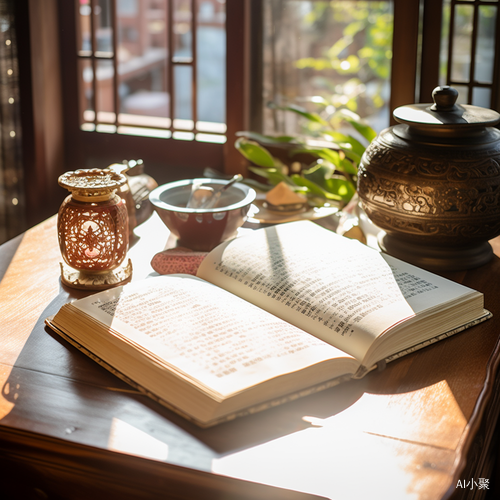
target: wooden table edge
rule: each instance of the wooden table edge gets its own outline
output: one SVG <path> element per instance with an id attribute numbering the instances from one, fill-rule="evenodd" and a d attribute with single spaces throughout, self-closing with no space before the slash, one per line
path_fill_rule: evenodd
<path id="1" fill-rule="evenodd" d="M 464 430 L 462 437 L 457 448 L 457 455 L 455 461 L 455 473 L 453 478 L 453 482 L 443 497 L 443 500 L 451 498 L 456 491 L 456 485 L 460 479 L 464 479 L 463 474 L 471 465 L 471 450 L 483 424 L 485 412 L 489 407 L 495 394 L 496 386 L 500 384 L 496 377 L 499 372 L 500 362 L 500 338 L 499 338 L 489 359 L 486 368 L 486 377 L 483 387 L 475 405 L 470 419 Z M 496 415 L 492 415 L 492 418 L 498 419 L 500 411 L 496 410 Z M 477 479 L 468 477 L 467 479 Z"/>
<path id="2" fill-rule="evenodd" d="M 59 470 L 63 477 L 72 478 L 92 484 L 112 485 L 133 493 L 134 489 L 141 492 L 140 498 L 161 498 L 167 492 L 178 491 L 185 495 L 187 487 L 194 489 L 192 498 L 217 499 L 222 495 L 229 495 L 228 498 L 246 500 L 261 498 L 268 500 L 319 500 L 325 498 L 319 496 L 217 474 L 209 471 L 197 470 L 180 465 L 163 462 L 144 457 L 107 450 L 79 443 L 69 442 L 61 438 L 52 437 L 32 431 L 24 431 L 12 428 L 0 428 L 0 445 L 4 453 L 3 457 L 25 465 L 32 465 L 38 470 L 45 467 Z M 143 492 L 149 496 L 144 497 Z"/>

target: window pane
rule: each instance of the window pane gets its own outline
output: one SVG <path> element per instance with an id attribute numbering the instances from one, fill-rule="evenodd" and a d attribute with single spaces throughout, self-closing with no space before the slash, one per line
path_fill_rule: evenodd
<path id="1" fill-rule="evenodd" d="M 194 120 L 198 120 L 196 130 L 201 132 L 200 140 L 212 141 L 211 134 L 225 134 L 226 61 L 225 0 L 74 0 L 77 7 L 78 49 L 81 79 L 80 92 L 80 108 L 83 129 L 143 135 L 154 134 L 188 140 L 194 140 Z M 159 129 L 173 129 L 181 131 L 191 131 L 190 135 L 165 133 Z M 193 21 L 196 21 L 196 57 L 193 45 Z M 92 54 L 92 42 L 95 38 L 96 50 Z M 119 128 L 114 126 L 117 111 Z M 116 1 L 116 19 L 112 18 Z M 215 137 L 216 142 L 223 142 L 224 138 Z M 196 8 L 196 17 L 192 10 L 193 4 Z"/>
<path id="2" fill-rule="evenodd" d="M 81 122 L 94 122 L 93 90 L 93 80 L 94 76 L 90 59 L 79 59 L 78 64 L 80 105 L 80 108 L 82 115 L 80 119 Z"/>
<path id="3" fill-rule="evenodd" d="M 367 119 L 375 129 L 380 130 L 389 125 L 389 110 L 388 106 L 392 48 L 393 19 L 392 2 L 346 1 L 264 0 L 264 103 L 271 101 L 279 105 L 295 103 L 328 117 L 340 108 L 346 108 Z M 264 113 L 264 133 L 293 133 L 298 131 L 298 118 L 293 114 L 265 108 Z M 310 127 L 301 131 L 308 134 L 315 132 Z"/>
<path id="4" fill-rule="evenodd" d="M 138 12 L 138 0 L 117 0 L 117 10 L 118 16 L 123 16 L 132 17 L 137 16 Z"/>
<path id="5" fill-rule="evenodd" d="M 90 0 L 76 0 L 77 10 L 77 47 L 78 51 L 88 52 L 92 50 L 91 31 L 91 11 Z"/>
<path id="6" fill-rule="evenodd" d="M 96 60 L 96 104 L 98 121 L 114 122 L 114 73 L 113 60 Z"/>
<path id="7" fill-rule="evenodd" d="M 476 81 L 484 83 L 492 83 L 493 79 L 493 74 L 495 50 L 495 31 L 497 11 L 499 9 L 495 6 L 479 6 L 478 33 L 474 77 Z"/>
<path id="8" fill-rule="evenodd" d="M 166 2 L 140 2 L 129 0 L 119 0 L 117 6 L 118 54 L 118 73 L 119 77 L 118 86 L 120 105 L 120 113 L 169 118 L 169 97 L 167 87 L 167 47 Z M 120 117 L 120 122 L 130 122 L 124 117 Z"/>
<path id="9" fill-rule="evenodd" d="M 452 64 L 451 79 L 455 81 L 465 82 L 469 81 L 471 53 L 472 33 L 473 7 L 468 5 L 456 5 L 455 9 L 454 22 L 453 50 L 452 55 Z"/>
<path id="10" fill-rule="evenodd" d="M 175 94 L 174 118 L 184 120 L 192 120 L 192 83 L 192 70 L 191 66 L 174 66 L 174 73 L 175 89 L 174 96 Z M 188 128 L 192 128 L 192 124 L 191 126 Z"/>
<path id="11" fill-rule="evenodd" d="M 453 85 L 453 87 L 457 90 L 459 94 L 456 102 L 459 104 L 468 104 L 469 102 L 468 92 L 469 90 L 467 86 L 461 85 Z"/>
<path id="12" fill-rule="evenodd" d="M 192 52 L 192 34 L 191 25 L 192 21 L 191 0 L 173 0 L 173 34 L 174 44 L 173 53 L 174 59 L 191 60 L 193 55 Z"/>
<path id="13" fill-rule="evenodd" d="M 225 123 L 225 112 L 226 48 L 225 21 L 225 11 L 223 3 L 204 0 L 198 0 L 197 49 L 197 118 L 201 121 L 221 123 Z"/>
<path id="14" fill-rule="evenodd" d="M 490 108 L 491 104 L 491 89 L 477 87 L 473 89 L 473 93 L 472 104 L 478 106 L 486 108 Z"/>
<path id="15" fill-rule="evenodd" d="M 94 22 L 96 26 L 96 51 L 112 55 L 113 51 L 113 44 L 112 39 L 113 35 L 112 30 L 111 9 L 110 0 L 97 0 L 96 4 Z"/>

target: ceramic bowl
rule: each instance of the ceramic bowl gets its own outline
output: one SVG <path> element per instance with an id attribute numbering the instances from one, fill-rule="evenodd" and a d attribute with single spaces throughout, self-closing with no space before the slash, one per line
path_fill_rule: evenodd
<path id="1" fill-rule="evenodd" d="M 216 189 L 220 188 L 228 181 L 208 178 L 206 179 L 190 179 L 177 181 L 159 186 L 150 193 L 150 200 L 156 211 L 166 226 L 178 239 L 178 245 L 198 251 L 209 251 L 223 241 L 235 236 L 238 229 L 245 221 L 250 207 L 256 196 L 255 190 L 241 183 L 236 183 L 223 192 L 215 208 L 203 209 L 185 208 L 191 192 L 192 185 L 195 181 Z"/>

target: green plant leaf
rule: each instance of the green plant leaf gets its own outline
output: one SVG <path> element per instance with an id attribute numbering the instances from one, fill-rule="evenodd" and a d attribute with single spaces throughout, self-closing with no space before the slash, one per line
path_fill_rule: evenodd
<path id="1" fill-rule="evenodd" d="M 325 161 L 323 161 L 302 172 L 301 178 L 306 180 L 306 181 L 314 183 L 314 186 L 308 183 L 307 185 L 312 191 L 317 186 L 327 193 L 334 196 L 340 196 L 344 202 L 348 202 L 352 197 L 356 191 L 356 187 L 351 180 L 339 175 L 335 174 L 335 166 Z M 293 176 L 293 181 L 296 183 L 300 182 Z M 316 189 L 315 194 L 320 194 Z"/>
<path id="2" fill-rule="evenodd" d="M 329 48 L 327 52 L 327 56 L 331 59 L 337 59 L 342 51 L 344 51 L 353 41 L 352 37 L 342 37 L 344 38 L 339 38 L 334 44 L 334 45 Z"/>
<path id="3" fill-rule="evenodd" d="M 236 140 L 235 145 L 236 149 L 246 158 L 253 163 L 261 167 L 273 167 L 276 165 L 276 161 L 268 151 L 263 147 L 254 141 L 248 140 L 243 137 Z"/>
<path id="4" fill-rule="evenodd" d="M 357 175 L 358 171 L 357 172 L 357 167 L 360 163 L 355 163 L 350 159 L 346 158 L 342 159 L 340 164 L 338 168 L 338 170 L 349 174 L 352 175 Z M 345 155 L 345 150 L 344 153 Z"/>
<path id="5" fill-rule="evenodd" d="M 241 181 L 241 182 L 257 190 L 258 191 L 266 192 L 270 190 L 273 186 L 269 184 L 265 183 L 262 183 L 254 179 L 250 179 L 246 178 Z"/>
<path id="6" fill-rule="evenodd" d="M 308 153 L 312 155 L 316 155 L 318 157 L 328 161 L 336 165 L 340 162 L 340 157 L 338 152 L 334 150 L 327 148 L 316 147 L 310 146 L 306 146 L 306 147 L 294 149 L 290 153 L 292 156 L 296 154 L 303 153 Z"/>
<path id="7" fill-rule="evenodd" d="M 344 35 L 348 37 L 352 37 L 365 28 L 366 24 L 367 23 L 356 21 L 358 22 L 353 22 L 347 25 L 344 29 Z"/>
<path id="8" fill-rule="evenodd" d="M 326 181 L 332 177 L 335 172 L 335 166 L 331 163 L 327 161 L 320 161 L 314 165 L 310 168 L 302 171 L 302 177 L 303 177 L 314 182 L 326 190 L 327 186 Z"/>
<path id="9" fill-rule="evenodd" d="M 292 104 L 285 106 L 278 106 L 274 103 L 268 103 L 268 107 L 272 109 L 276 109 L 293 112 L 309 120 L 309 121 L 318 123 L 324 126 L 328 126 L 328 122 L 316 113 L 312 113 L 308 112 L 303 108 L 299 106 Z"/>
<path id="10" fill-rule="evenodd" d="M 247 168 L 252 172 L 265 178 L 272 184 L 275 185 L 283 181 L 288 185 L 293 188 L 295 187 L 293 180 L 288 176 L 284 174 L 276 168 L 265 168 L 253 167 L 251 166 Z"/>
<path id="11" fill-rule="evenodd" d="M 252 131 L 240 131 L 236 132 L 236 137 L 245 137 L 258 142 L 266 144 L 298 143 L 300 143 L 296 137 L 292 136 L 271 136 L 265 135 Z"/>
<path id="12" fill-rule="evenodd" d="M 335 174 L 336 170 L 353 174 L 357 173 L 355 169 L 349 160 L 342 159 L 340 168 L 335 166 L 328 162 L 320 160 L 317 164 L 302 172 L 302 177 L 313 182 L 329 193 L 337 194 L 343 197 L 344 201 L 348 201 L 355 191 L 356 187 L 349 177 L 347 178 L 341 175 Z"/>
<path id="13" fill-rule="evenodd" d="M 365 46 L 358 50 L 358 54 L 360 58 L 365 59 L 369 59 L 373 57 L 374 57 L 375 51 L 372 47 L 366 46 Z"/>
<path id="14" fill-rule="evenodd" d="M 368 125 L 362 122 L 361 118 L 356 114 L 345 109 L 342 109 L 337 112 L 346 121 L 357 131 L 370 143 L 377 135 L 375 131 Z"/>
<path id="15" fill-rule="evenodd" d="M 323 133 L 331 138 L 343 148 L 347 148 L 351 150 L 359 156 L 362 156 L 365 150 L 365 146 L 356 139 L 350 135 L 346 135 L 339 132 L 333 131 L 324 131 Z"/>
<path id="16" fill-rule="evenodd" d="M 361 158 L 362 157 L 358 155 L 348 148 L 341 148 L 344 153 L 347 159 L 350 160 L 357 170 L 357 165 L 358 167 L 360 162 Z"/>
<path id="17" fill-rule="evenodd" d="M 348 203 L 356 191 L 356 187 L 349 181 L 341 177 L 337 176 L 328 180 L 328 191 L 336 194 L 341 197 L 344 202 Z"/>
<path id="18" fill-rule="evenodd" d="M 335 193 L 331 193 L 322 188 L 318 185 L 312 181 L 305 178 L 297 174 L 292 174 L 292 179 L 297 185 L 306 187 L 312 194 L 316 195 L 329 200 L 341 201 L 343 197 Z"/>

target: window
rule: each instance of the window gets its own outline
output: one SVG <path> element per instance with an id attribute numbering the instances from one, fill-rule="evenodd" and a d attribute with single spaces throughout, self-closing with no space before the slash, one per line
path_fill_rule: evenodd
<path id="1" fill-rule="evenodd" d="M 270 134 L 298 132 L 301 121 L 297 115 L 264 106 L 270 101 L 279 106 L 294 103 L 312 111 L 320 110 L 325 117 L 330 117 L 338 108 L 345 108 L 368 120 L 375 129 L 380 130 L 388 126 L 390 114 L 389 110 L 393 25 L 393 4 L 389 1 L 323 1 L 291 0 L 284 2 L 269 0 L 264 2 L 263 17 L 264 52 L 263 57 L 263 131 Z M 306 134 L 315 132 L 310 128 L 301 130 Z"/>
<path id="2" fill-rule="evenodd" d="M 291 100 L 322 95 L 313 59 L 321 62 L 325 52 L 335 46 L 333 24 L 323 30 L 325 37 L 315 37 L 314 12 L 318 26 L 322 21 L 321 8 L 335 14 L 353 12 L 353 21 L 341 20 L 342 31 L 348 28 L 363 9 L 371 12 L 364 21 L 367 30 L 383 21 L 386 39 L 375 57 L 385 57 L 371 72 L 386 72 L 377 80 L 359 80 L 366 90 L 364 108 L 377 122 L 376 128 L 383 128 L 395 106 L 416 102 L 429 102 L 432 89 L 440 82 L 472 87 L 472 95 L 462 93 L 462 99 L 484 102 L 486 85 L 490 87 L 491 107 L 498 107 L 498 69 L 490 70 L 491 81 L 456 78 L 445 63 L 458 64 L 457 46 L 464 51 L 464 42 L 458 43 L 456 27 L 451 43 L 438 51 L 442 36 L 452 35 L 452 29 L 446 27 L 455 24 L 480 36 L 470 46 L 482 47 L 482 56 L 477 55 L 473 66 L 484 71 L 486 63 L 493 63 L 489 55 L 495 47 L 494 62 L 499 59 L 497 1 L 437 0 L 348 1 L 302 0 L 141 0 L 59 0 L 59 17 L 62 29 L 63 92 L 66 168 L 100 167 L 125 158 L 143 158 L 149 171 L 162 183 L 174 178 L 198 176 L 208 166 L 234 173 L 244 168 L 244 161 L 233 147 L 235 131 L 249 129 L 267 132 L 275 130 L 274 118 L 265 105 L 267 101 L 282 97 Z M 346 51 L 330 52 L 330 62 L 337 56 L 338 67 L 325 74 L 324 80 L 337 80 L 330 95 L 342 100 L 351 80 L 358 77 L 352 70 L 363 53 L 367 67 L 374 64 L 373 55 L 368 54 L 371 42 L 360 30 L 354 33 L 355 42 Z M 140 75 L 130 68 L 146 55 L 151 58 Z M 282 24 L 281 37 L 270 37 L 277 26 L 272 24 L 271 15 Z M 309 38 L 309 45 L 298 45 L 298 37 L 304 30 Z M 284 72 L 285 64 L 294 65 L 295 74 Z M 474 17 L 462 12 L 470 4 Z M 279 47 L 272 56 L 271 41 Z M 279 73 L 274 82 L 269 77 L 274 71 Z M 111 97 L 99 100 L 109 90 Z M 299 48 L 297 55 L 289 52 L 295 47 Z M 79 102 L 79 88 L 85 88 Z M 449 57 L 448 46 L 453 46 Z"/>
<path id="3" fill-rule="evenodd" d="M 77 47 L 79 82 L 80 126 L 83 131 L 91 131 L 220 143 L 225 143 L 225 3 L 219 0 L 174 0 L 169 2 L 154 0 L 77 0 Z"/>
<path id="4" fill-rule="evenodd" d="M 270 8 L 304 5 L 310 10 L 339 4 L 348 0 L 230 0 L 225 2 L 196 0 L 58 0 L 43 2 L 17 0 L 12 2 L 17 34 L 21 132 L 15 136 L 22 141 L 24 191 L 15 189 L 16 204 L 5 208 L 4 212 L 21 209 L 24 198 L 27 224 L 32 225 L 57 211 L 62 195 L 57 184 L 57 176 L 68 169 L 100 167 L 125 159 L 143 158 L 148 172 L 160 182 L 201 175 L 205 167 L 213 167 L 230 175 L 245 170 L 245 161 L 233 146 L 237 130 L 268 131 L 273 119 L 264 103 L 275 96 L 269 90 L 264 75 L 265 36 L 266 16 Z M 349 4 L 389 5 L 393 14 L 392 33 L 393 43 L 390 67 L 390 93 L 386 116 L 397 106 L 415 102 L 428 102 L 436 83 L 449 83 L 459 88 L 461 100 L 500 110 L 500 19 L 497 0 L 350 0 Z M 168 110 L 161 118 L 193 121 L 191 128 L 168 122 L 160 127 L 136 123 L 144 116 L 145 96 L 136 96 L 141 90 L 147 93 L 150 109 L 156 110 L 170 89 L 168 61 L 157 62 L 143 79 L 130 78 L 116 93 L 118 102 L 99 103 L 95 87 L 105 83 L 93 75 L 111 75 L 110 83 L 120 79 L 118 59 L 113 57 L 121 43 L 128 51 L 140 38 L 140 30 L 125 18 L 138 18 L 144 3 L 149 9 L 150 49 L 165 49 L 169 9 L 190 8 L 192 23 L 194 17 L 209 30 L 222 23 L 221 16 L 225 13 L 226 63 L 219 72 L 216 63 L 207 64 L 213 71 L 209 78 L 220 77 L 225 70 L 225 132 L 210 130 L 209 135 L 228 138 L 225 143 L 148 136 L 150 131 L 204 133 L 202 122 L 221 124 L 220 118 L 206 116 L 201 104 L 216 97 L 197 96 L 196 114 L 189 115 Z M 118 124 L 140 130 L 150 128 L 142 136 L 118 133 Z M 83 20 L 94 8 L 94 32 Z M 182 23 L 176 28 L 185 45 L 188 41 Z M 81 103 L 78 95 L 81 79 L 87 87 Z M 98 125 L 111 128 L 102 132 L 81 129 Z M 198 65 L 207 62 L 199 47 L 197 55 Z M 308 89 L 300 91 L 300 95 L 319 95 Z M 211 40 L 202 48 L 207 51 L 212 44 Z M 300 54 L 296 60 L 307 58 L 308 54 Z M 311 68 L 303 67 L 304 73 L 312 72 Z M 88 35 L 95 32 L 95 42 Z M 121 107 L 128 98 L 127 109 Z M 134 99 L 142 101 L 135 107 Z M 21 180 L 21 174 L 11 178 Z"/>
<path id="5" fill-rule="evenodd" d="M 497 50 L 500 44 L 498 0 L 491 1 L 475 0 L 445 0 L 443 14 L 443 43 L 441 47 L 441 58 L 440 81 L 454 86 L 459 92 L 459 98 L 461 103 L 470 103 L 482 107 L 500 109 L 499 100 L 499 75 L 498 62 L 500 55 Z"/>
<path id="6" fill-rule="evenodd" d="M 143 158 L 150 173 L 163 183 L 174 178 L 200 176 L 205 167 L 222 168 L 227 131 L 242 127 L 236 124 L 234 111 L 226 115 L 226 97 L 232 95 L 241 102 L 241 63 L 232 65 L 230 74 L 226 74 L 226 61 L 232 54 L 226 54 L 226 15 L 231 15 L 241 26 L 243 2 L 233 2 L 228 9 L 224 0 L 59 0 L 59 10 L 62 38 L 64 121 L 66 130 L 71 130 L 67 138 L 66 156 L 73 168 L 103 167 L 111 163 L 133 158 Z M 241 50 L 242 43 L 237 43 L 233 48 Z M 232 36 L 238 41 L 240 34 L 236 32 Z"/>
<path id="7" fill-rule="evenodd" d="M 500 45 L 498 0 L 397 0 L 387 1 L 365 0 L 264 0 L 262 5 L 263 71 L 261 92 L 263 108 L 253 127 L 270 134 L 311 133 L 315 130 L 301 128 L 306 122 L 295 114 L 265 107 L 269 101 L 279 104 L 294 103 L 328 117 L 338 108 L 345 107 L 357 113 L 379 131 L 390 124 L 394 107 L 415 102 L 432 102 L 431 92 L 438 84 L 455 86 L 460 94 L 459 102 L 500 110 Z"/>

